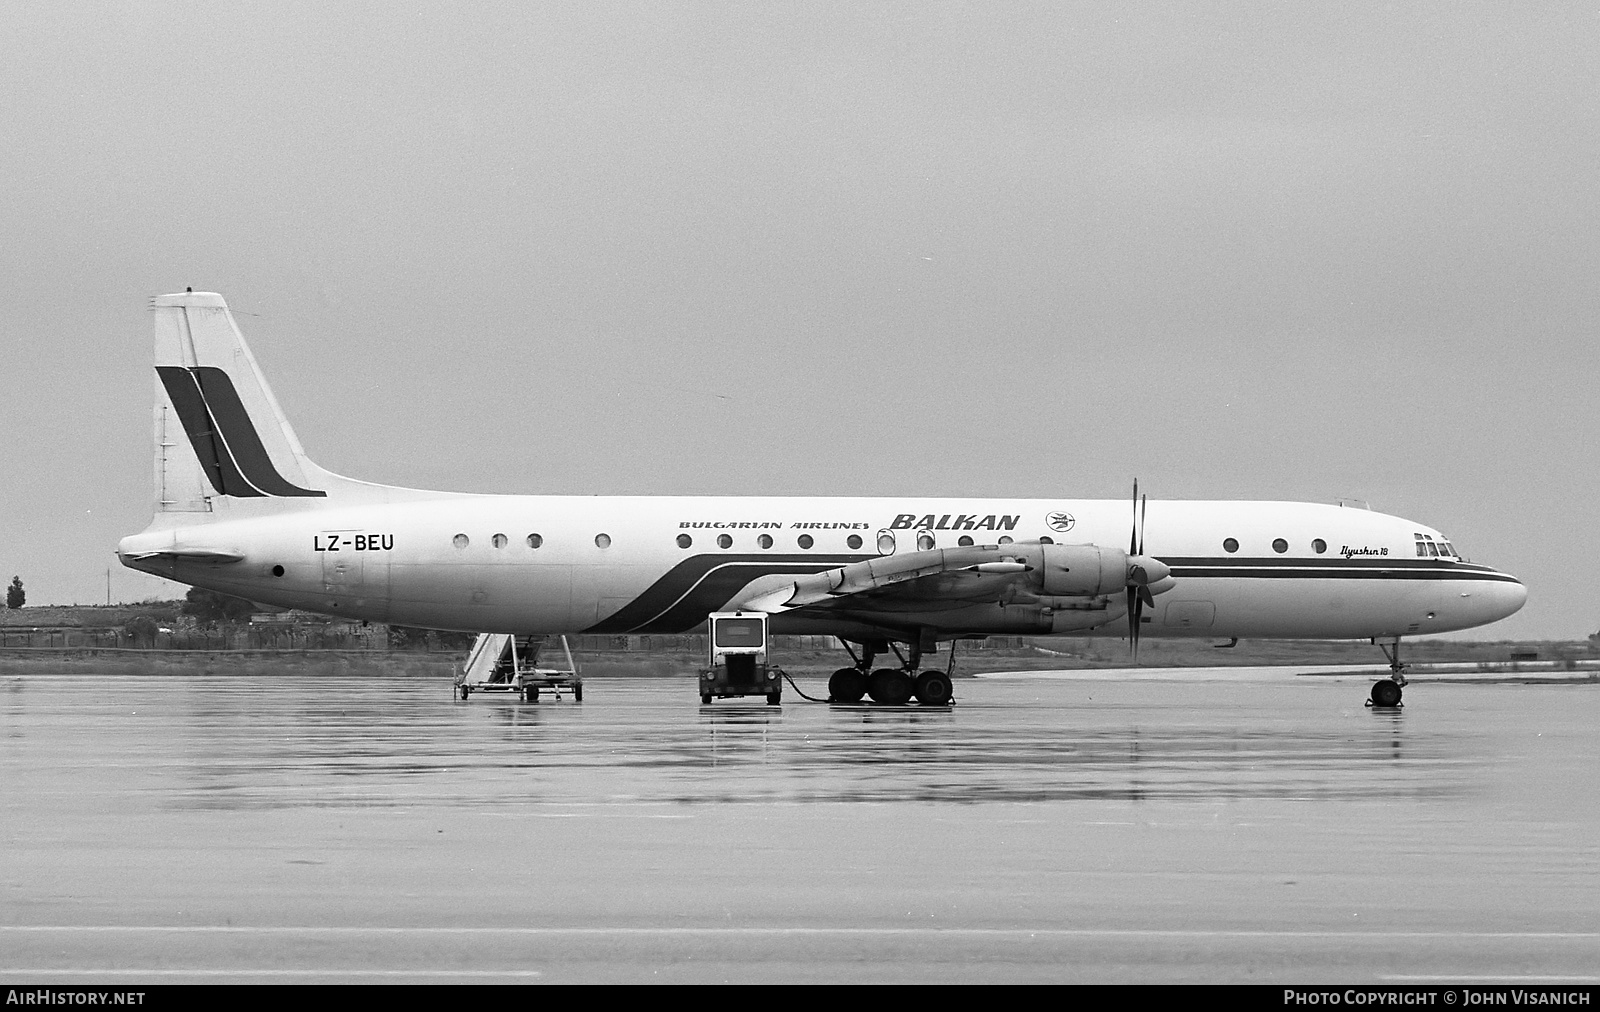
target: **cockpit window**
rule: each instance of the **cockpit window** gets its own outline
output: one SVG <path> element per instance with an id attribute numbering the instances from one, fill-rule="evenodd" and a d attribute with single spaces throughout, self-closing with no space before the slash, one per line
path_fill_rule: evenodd
<path id="1" fill-rule="evenodd" d="M 1427 558 L 1427 550 L 1421 533 L 1414 534 L 1416 546 L 1416 555 L 1420 558 Z"/>

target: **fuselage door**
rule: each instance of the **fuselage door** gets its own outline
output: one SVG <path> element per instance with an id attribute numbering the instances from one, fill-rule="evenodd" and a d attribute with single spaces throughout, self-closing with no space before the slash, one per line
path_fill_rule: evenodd
<path id="1" fill-rule="evenodd" d="M 348 532 L 333 531 L 315 535 L 314 543 L 322 561 L 322 581 L 324 591 L 333 597 L 354 596 L 363 585 L 363 553 L 353 550 L 353 540 Z"/>
<path id="2" fill-rule="evenodd" d="M 1211 601 L 1173 601 L 1165 607 L 1163 626 L 1186 629 L 1201 629 L 1210 628 L 1215 620 L 1215 606 Z"/>
<path id="3" fill-rule="evenodd" d="M 389 578 L 389 552 L 393 544 L 393 536 L 379 536 L 347 531 L 329 531 L 314 535 L 314 547 L 321 558 L 323 591 L 332 598 L 365 606 L 387 598 Z"/>

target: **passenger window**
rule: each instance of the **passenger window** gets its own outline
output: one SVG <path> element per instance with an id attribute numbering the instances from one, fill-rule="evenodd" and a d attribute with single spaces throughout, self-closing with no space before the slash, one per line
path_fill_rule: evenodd
<path id="1" fill-rule="evenodd" d="M 766 534 L 762 534 L 757 538 L 759 547 L 763 549 L 771 549 L 773 542 L 772 536 Z M 858 544 L 860 539 L 856 539 Z"/>
<path id="2" fill-rule="evenodd" d="M 847 545 L 852 550 L 857 550 L 862 547 L 863 541 L 859 535 L 852 534 L 847 539 Z"/>
<path id="3" fill-rule="evenodd" d="M 1003 545 L 1008 545 L 1013 543 L 1013 539 L 1008 536 L 1003 536 L 999 538 L 998 544 Z"/>
<path id="4" fill-rule="evenodd" d="M 457 549 L 466 549 L 470 543 L 470 540 L 466 534 L 462 533 L 458 533 L 452 540 L 453 546 Z"/>
<path id="5" fill-rule="evenodd" d="M 878 552 L 882 555 L 890 555 L 895 551 L 896 543 L 894 536 L 888 530 L 881 530 L 877 538 L 876 543 Z"/>
<path id="6" fill-rule="evenodd" d="M 732 539 L 730 535 L 726 534 L 722 534 L 717 537 L 716 542 L 719 548 L 724 549 L 730 548 L 732 544 Z"/>
<path id="7" fill-rule="evenodd" d="M 962 547 L 969 547 L 974 545 L 974 541 L 972 537 L 967 535 L 963 535 L 958 540 L 958 545 Z"/>
<path id="8" fill-rule="evenodd" d="M 1042 544 L 1055 544 L 1052 538 L 1048 536 L 1043 536 L 1039 539 Z"/>
<path id="9" fill-rule="evenodd" d="M 676 539 L 677 546 L 683 549 L 687 549 L 691 547 L 692 543 L 692 538 L 686 534 L 679 534 Z"/>
<path id="10" fill-rule="evenodd" d="M 814 539 L 809 534 L 801 534 L 797 540 L 800 548 L 809 550 L 814 545 Z"/>
<path id="11" fill-rule="evenodd" d="M 1327 548 L 1327 543 L 1322 539 L 1319 538 L 1314 540 L 1312 544 L 1314 551 L 1318 554 L 1322 554 L 1326 552 Z"/>
<path id="12" fill-rule="evenodd" d="M 609 535 L 605 533 L 596 534 L 595 541 L 596 546 L 602 549 L 610 548 L 611 543 L 611 539 Z"/>
<path id="13" fill-rule="evenodd" d="M 1288 544 L 1285 539 L 1277 538 L 1272 543 L 1272 547 L 1275 552 L 1281 554 L 1287 552 L 1288 548 Z"/>
<path id="14" fill-rule="evenodd" d="M 506 535 L 502 533 L 496 533 L 492 538 L 493 547 L 497 549 L 502 549 L 506 547 L 508 543 L 508 539 Z"/>
<path id="15" fill-rule="evenodd" d="M 1229 553 L 1236 553 L 1239 548 L 1239 542 L 1235 539 L 1230 537 L 1224 540 L 1223 545 L 1224 550 Z"/>
<path id="16" fill-rule="evenodd" d="M 933 535 L 927 531 L 923 531 L 917 535 L 917 549 L 923 551 L 932 550 L 935 546 L 935 540 Z"/>
<path id="17" fill-rule="evenodd" d="M 541 547 L 543 539 L 540 534 L 534 533 L 527 536 L 526 541 L 527 547 L 531 549 L 537 549 Z"/>

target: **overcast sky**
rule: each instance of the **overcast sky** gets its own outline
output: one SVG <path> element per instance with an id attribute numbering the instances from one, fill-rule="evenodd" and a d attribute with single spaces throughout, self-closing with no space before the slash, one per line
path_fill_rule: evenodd
<path id="1" fill-rule="evenodd" d="M 333 471 L 384 483 L 494 492 L 1126 496 L 1134 478 L 1157 498 L 1358 499 L 1444 530 L 1470 558 L 1516 573 L 1531 589 L 1524 611 L 1474 636 L 1576 638 L 1600 629 L 1594 582 L 1600 253 L 1600 12 L 1575 4 L 603 4 L 590 3 L 12 4 L 0 53 L 0 343 L 0 571 L 22 575 L 31 603 L 104 601 L 131 600 L 183 590 L 115 565 L 115 541 L 146 526 L 150 511 L 151 295 L 190 287 L 223 292 L 310 454 Z"/>

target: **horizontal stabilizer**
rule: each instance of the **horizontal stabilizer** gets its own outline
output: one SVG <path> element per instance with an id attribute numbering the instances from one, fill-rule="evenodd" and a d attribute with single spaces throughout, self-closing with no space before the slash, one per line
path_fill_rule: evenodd
<path id="1" fill-rule="evenodd" d="M 163 558 L 219 563 L 235 563 L 243 560 L 245 556 L 240 552 L 193 548 L 175 548 L 138 553 L 124 553 L 123 558 L 140 561 Z"/>

